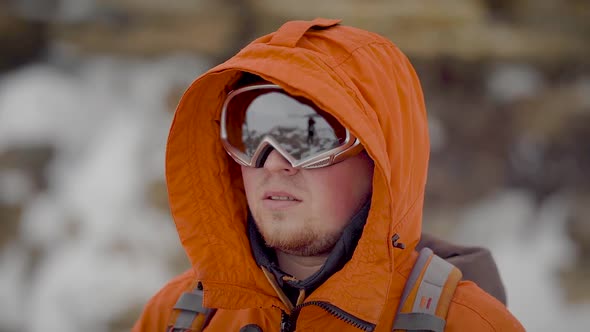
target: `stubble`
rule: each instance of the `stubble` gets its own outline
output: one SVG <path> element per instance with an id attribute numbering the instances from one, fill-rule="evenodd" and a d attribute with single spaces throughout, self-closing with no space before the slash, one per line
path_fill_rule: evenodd
<path id="1" fill-rule="evenodd" d="M 341 237 L 342 231 L 335 232 L 318 227 L 319 223 L 312 217 L 308 217 L 296 220 L 300 218 L 290 218 L 281 212 L 273 212 L 266 219 L 262 216 L 254 216 L 255 222 L 259 231 L 268 247 L 293 255 L 306 257 L 324 255 L 330 252 Z"/>

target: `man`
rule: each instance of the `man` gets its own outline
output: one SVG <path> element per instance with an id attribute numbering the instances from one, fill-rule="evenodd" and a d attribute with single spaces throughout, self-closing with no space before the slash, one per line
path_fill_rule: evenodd
<path id="1" fill-rule="evenodd" d="M 194 267 L 169 283 L 150 301 L 135 327 L 134 331 L 164 331 L 179 320 L 180 312 L 171 310 L 181 295 L 194 289 L 203 290 L 202 306 L 217 310 L 198 323 L 208 331 L 391 331 L 406 282 L 417 259 L 416 247 L 420 238 L 422 210 L 429 152 L 428 130 L 422 91 L 417 77 L 409 61 L 389 40 L 369 32 L 340 25 L 338 20 L 290 21 L 274 33 L 257 39 L 228 61 L 210 70 L 191 85 L 179 104 L 168 142 L 166 172 L 172 213 L 183 245 Z M 446 331 L 524 331 L 503 304 L 469 281 L 461 281 L 453 294 L 446 316 Z M 306 144 L 306 118 L 311 116 L 316 118 L 314 144 Z"/>
<path id="2" fill-rule="evenodd" d="M 315 126 L 315 121 L 311 115 L 308 119 L 308 131 L 307 142 L 308 144 L 312 144 L 314 142 Z"/>

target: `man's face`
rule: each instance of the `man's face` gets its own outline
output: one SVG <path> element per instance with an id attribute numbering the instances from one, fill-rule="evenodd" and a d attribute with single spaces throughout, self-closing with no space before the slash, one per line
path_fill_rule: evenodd
<path id="1" fill-rule="evenodd" d="M 328 167 L 307 170 L 294 168 L 277 152 L 273 150 L 262 168 L 242 167 L 242 173 L 248 204 L 258 228 L 268 246 L 290 254 L 302 256 L 313 256 L 326 254 L 330 252 L 340 237 L 343 230 L 353 216 L 369 198 L 372 190 L 373 162 L 364 152 Z"/>

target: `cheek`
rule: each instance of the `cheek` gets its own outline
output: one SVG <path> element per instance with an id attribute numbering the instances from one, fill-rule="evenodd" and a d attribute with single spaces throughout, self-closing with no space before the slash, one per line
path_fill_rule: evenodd
<path id="1" fill-rule="evenodd" d="M 242 174 L 242 178 L 244 186 L 246 197 L 249 203 L 250 203 L 251 197 L 255 196 L 255 188 L 258 186 L 256 185 L 257 173 L 258 169 L 247 167 L 242 166 L 241 168 Z"/>
<path id="2" fill-rule="evenodd" d="M 315 201 L 316 205 L 323 220 L 328 220 L 335 226 L 340 226 L 345 225 L 349 222 L 351 217 L 358 211 L 371 193 L 372 177 L 372 168 L 366 167 L 342 167 L 333 170 L 329 173 L 318 175 L 315 181 L 318 195 Z"/>

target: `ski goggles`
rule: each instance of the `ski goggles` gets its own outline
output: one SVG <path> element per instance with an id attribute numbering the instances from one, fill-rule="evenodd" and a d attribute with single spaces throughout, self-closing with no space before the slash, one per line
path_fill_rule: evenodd
<path id="1" fill-rule="evenodd" d="M 240 165 L 251 167 L 263 167 L 265 161 L 273 149 L 279 153 L 295 168 L 310 169 L 330 166 L 356 154 L 363 150 L 359 140 L 355 137 L 331 115 L 319 109 L 309 101 L 303 98 L 291 96 L 278 86 L 273 84 L 257 84 L 243 87 L 230 92 L 223 105 L 221 116 L 221 139 L 226 152 Z"/>

